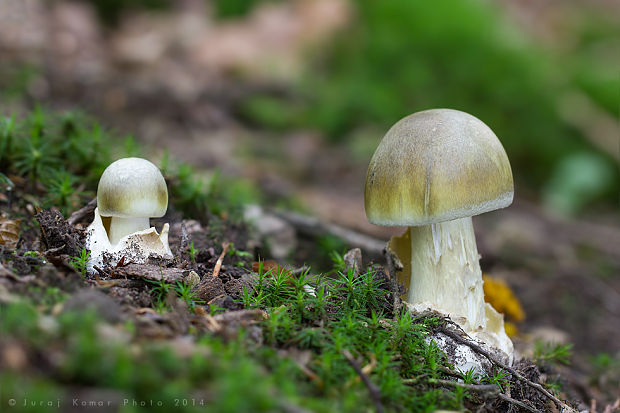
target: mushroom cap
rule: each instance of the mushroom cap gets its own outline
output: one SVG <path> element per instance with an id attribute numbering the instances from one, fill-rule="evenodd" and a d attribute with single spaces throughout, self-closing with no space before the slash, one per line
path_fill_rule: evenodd
<path id="1" fill-rule="evenodd" d="M 366 175 L 365 192 L 365 210 L 370 223 L 386 226 L 418 226 L 472 216 L 508 206 L 512 203 L 514 190 L 512 173 L 505 150 L 496 136 L 487 125 L 475 117 L 464 112 L 450 109 L 433 109 L 415 113 L 400 120 L 387 132 L 373 155 Z"/>
<path id="2" fill-rule="evenodd" d="M 97 201 L 100 215 L 106 217 L 112 216 L 125 218 L 138 217 L 161 217 L 166 213 L 168 202 L 168 193 L 165 181 L 157 166 L 145 159 L 132 157 L 119 159 L 108 166 L 103 173 L 98 184 Z"/>

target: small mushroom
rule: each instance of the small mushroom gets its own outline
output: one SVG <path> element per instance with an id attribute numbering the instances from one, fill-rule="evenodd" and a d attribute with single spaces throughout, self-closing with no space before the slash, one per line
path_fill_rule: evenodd
<path id="1" fill-rule="evenodd" d="M 150 217 L 161 217 L 167 212 L 168 196 L 166 183 L 159 169 L 147 160 L 139 158 L 123 158 L 114 162 L 107 167 L 100 179 L 97 192 L 97 200 L 98 206 L 95 210 L 95 217 L 87 232 L 87 246 L 91 251 L 91 265 L 101 264 L 106 253 L 109 264 L 119 260 L 124 256 L 135 262 L 143 262 L 151 255 L 167 258 L 173 258 L 168 243 L 169 224 L 165 223 L 160 236 L 150 225 Z"/>
<path id="2" fill-rule="evenodd" d="M 110 217 L 108 234 L 111 245 L 116 245 L 123 236 L 150 228 L 149 217 L 161 217 L 166 213 L 168 202 L 168 193 L 166 183 L 159 169 L 153 164 L 147 160 L 139 158 L 122 158 L 109 165 L 103 173 L 98 184 L 97 197 L 99 214 L 103 217 Z"/>
<path id="3" fill-rule="evenodd" d="M 513 199 L 513 180 L 510 166 L 505 150 L 491 129 L 476 117 L 460 111 L 448 109 L 434 109 L 415 113 L 400 120 L 387 132 L 370 161 L 365 184 L 365 208 L 370 223 L 386 226 L 407 226 L 409 230 L 401 237 L 391 239 L 389 246 L 404 263 L 403 280 L 406 288 L 405 299 L 416 310 L 432 309 L 447 314 L 469 334 L 512 357 L 513 347 L 503 328 L 503 317 L 484 301 L 483 283 L 472 220 L 472 216 L 509 206 Z"/>

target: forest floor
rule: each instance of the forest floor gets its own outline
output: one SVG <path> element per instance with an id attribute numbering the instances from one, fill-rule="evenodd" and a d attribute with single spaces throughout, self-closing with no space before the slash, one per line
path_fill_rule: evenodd
<path id="1" fill-rule="evenodd" d="M 360 143 L 363 148 L 328 144 L 313 132 L 276 133 L 252 128 L 237 110 L 239 102 L 259 88 L 291 93 L 281 84 L 263 76 L 238 78 L 235 71 L 251 72 L 264 64 L 244 55 L 198 48 L 195 36 L 217 33 L 225 41 L 252 38 L 266 39 L 266 50 L 276 56 L 286 55 L 291 65 L 299 64 L 299 50 L 314 38 L 291 40 L 291 44 L 270 46 L 259 17 L 246 25 L 207 27 L 192 19 L 192 9 L 181 9 L 167 17 L 133 16 L 114 32 L 100 27 L 88 9 L 79 4 L 59 2 L 50 14 L 41 13 L 33 1 L 31 9 L 22 11 L 31 17 L 21 30 L 29 32 L 29 36 L 14 36 L 15 28 L 0 27 L 0 41 L 16 69 L 33 68 L 18 96 L 2 102 L 2 113 L 23 112 L 35 100 L 53 109 L 82 108 L 120 133 L 131 133 L 158 158 L 166 148 L 173 157 L 203 170 L 219 169 L 225 174 L 250 179 L 266 199 L 294 198 L 310 214 L 331 225 L 337 225 L 383 242 L 400 230 L 381 228 L 367 223 L 363 209 L 363 186 L 366 164 L 364 146 L 377 144 L 379 136 Z M 517 197 L 512 207 L 474 218 L 483 272 L 508 283 L 526 311 L 526 319 L 518 325 L 519 333 L 514 339 L 518 352 L 532 357 L 536 341 L 574 344 L 570 366 L 556 366 L 572 396 L 588 407 L 593 399 L 600 407 L 614 403 L 620 391 L 620 225 L 617 212 L 593 211 L 578 219 L 556 217 L 531 201 L 531 194 L 520 192 L 517 184 Z M 54 262 L 54 253 L 44 257 L 54 264 L 40 287 L 82 292 L 70 299 L 72 305 L 82 309 L 80 301 L 103 300 L 98 305 L 112 321 L 131 306 L 145 337 L 180 337 L 199 322 L 186 318 L 182 310 L 165 317 L 152 310 L 153 296 L 144 290 L 144 272 L 137 276 L 130 266 L 86 281 L 108 293 L 92 295 L 62 283 L 75 282 L 65 275 L 68 254 Z M 213 239 L 204 222 L 185 223 L 200 256 L 178 272 L 171 270 L 171 281 L 188 275 L 182 271 L 193 268 L 201 278 L 213 271 L 223 249 L 223 241 L 245 246 L 250 236 L 242 229 L 226 228 Z M 208 303 L 220 296 L 229 297 L 216 305 L 227 310 L 241 310 L 245 272 L 235 269 L 233 259 L 251 267 L 253 259 L 226 254 L 219 285 L 205 287 L 201 299 Z M 319 39 L 347 18 L 346 6 L 331 6 L 324 5 L 307 14 L 327 23 L 313 34 Z M 318 241 L 322 234 L 308 241 L 308 231 L 293 222 L 284 222 L 293 230 L 300 247 L 290 268 L 301 268 L 310 256 L 306 243 Z M 22 278 L 39 266 L 42 258 L 23 256 L 12 261 Z M 183 253 L 180 215 L 169 215 L 172 247 Z M 291 9 L 273 11 L 273 19 L 295 17 L 290 25 L 310 24 Z M 38 230 L 19 234 L 27 250 L 36 250 Z M 249 326 L 261 321 L 262 312 L 237 314 L 248 319 L 230 321 Z M 362 251 L 367 265 L 370 257 L 382 264 L 382 257 L 376 251 Z M 16 72 L 3 64 L 0 74 L 16 80 Z M 9 294 L 18 294 L 24 279 L 12 283 Z M 2 213 L 13 214 L 6 199 L 2 201 Z M 60 246 L 47 240 L 46 249 Z M 217 322 L 225 326 L 225 311 Z M 223 328 L 201 325 L 205 331 Z M 322 13 L 337 17 L 321 19 Z"/>

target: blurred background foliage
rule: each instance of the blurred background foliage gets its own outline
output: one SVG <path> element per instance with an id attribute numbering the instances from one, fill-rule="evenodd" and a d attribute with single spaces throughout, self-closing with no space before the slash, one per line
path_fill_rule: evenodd
<path id="1" fill-rule="evenodd" d="M 506 3 L 477 0 L 356 0 L 350 2 L 353 16 L 347 26 L 329 40 L 309 48 L 302 73 L 285 81 L 290 92 L 259 91 L 249 94 L 236 104 L 236 113 L 250 127 L 280 133 L 301 129 L 318 131 L 329 144 L 350 147 L 358 159 L 369 159 L 381 136 L 399 119 L 413 112 L 435 107 L 449 107 L 472 113 L 490 126 L 502 141 L 510 158 L 520 194 L 536 198 L 560 213 L 575 214 L 593 205 L 617 206 L 620 180 L 618 136 L 601 135 L 598 125 L 600 119 L 616 123 L 620 106 L 620 53 L 620 27 L 614 14 L 607 15 L 601 10 L 583 3 L 558 18 L 564 27 L 552 40 L 543 41 L 507 15 Z M 165 10 L 176 6 L 171 0 L 80 0 L 92 3 L 103 22 L 113 27 L 124 13 L 142 9 Z M 215 18 L 230 20 L 241 19 L 266 3 L 286 3 L 282 0 L 205 0 Z"/>
<path id="2" fill-rule="evenodd" d="M 288 128 L 301 126 L 318 128 L 334 141 L 345 141 L 354 137 L 357 130 L 372 125 L 385 132 L 397 119 L 416 111 L 436 107 L 451 107 L 472 113 L 490 126 L 501 139 L 509 155 L 517 180 L 536 191 L 542 190 L 544 198 L 555 208 L 567 213 L 575 212 L 588 204 L 605 199 L 617 202 L 618 170 L 612 155 L 598 150 L 584 137 L 585 131 L 575 128 L 561 113 L 562 100 L 571 93 L 584 93 L 598 109 L 615 117 L 620 107 L 619 58 L 601 44 L 618 38 L 620 27 L 599 16 L 583 20 L 575 34 L 574 51 L 550 50 L 539 46 L 508 22 L 496 7 L 486 2 L 454 0 L 441 0 L 431 3 L 413 0 L 355 1 L 356 17 L 353 25 L 325 49 L 314 51 L 314 58 L 300 86 L 304 98 L 293 103 L 276 97 L 259 96 L 245 103 L 244 110 L 248 117 L 268 127 Z"/>

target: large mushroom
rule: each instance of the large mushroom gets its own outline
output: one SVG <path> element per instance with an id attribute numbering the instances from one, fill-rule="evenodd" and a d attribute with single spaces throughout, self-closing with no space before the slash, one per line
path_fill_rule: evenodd
<path id="1" fill-rule="evenodd" d="M 513 199 L 513 178 L 506 152 L 492 130 L 476 117 L 460 111 L 448 109 L 433 109 L 412 114 L 400 120 L 387 132 L 370 161 L 365 184 L 365 208 L 370 223 L 386 226 L 407 226 L 409 230 L 401 237 L 392 239 L 389 245 L 405 265 L 401 279 L 406 288 L 405 299 L 414 310 L 432 309 L 448 315 L 471 336 L 503 352 L 512 359 L 513 345 L 503 329 L 503 317 L 484 301 L 483 283 L 472 220 L 472 216 L 509 206 Z"/>
<path id="2" fill-rule="evenodd" d="M 159 169 L 149 161 L 141 158 L 123 158 L 114 162 L 107 167 L 100 179 L 97 192 L 97 200 L 98 206 L 95 210 L 95 217 L 87 232 L 87 246 L 91 251 L 91 265 L 102 264 L 105 258 L 108 264 L 112 264 L 124 257 L 134 262 L 143 262 L 151 255 L 167 258 L 173 258 L 168 243 L 169 224 L 165 223 L 160 234 L 150 226 L 150 217 L 161 217 L 166 213 L 168 202 L 168 195 L 166 183 Z"/>

